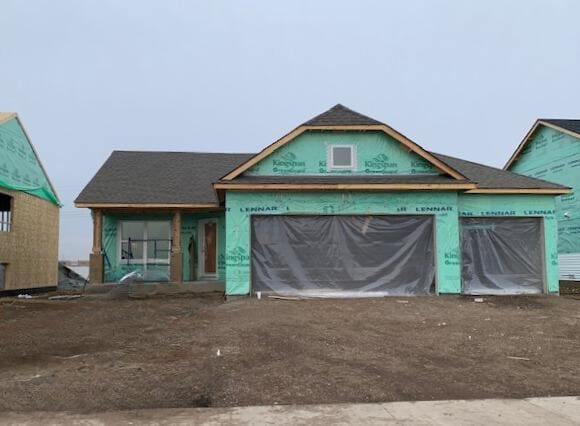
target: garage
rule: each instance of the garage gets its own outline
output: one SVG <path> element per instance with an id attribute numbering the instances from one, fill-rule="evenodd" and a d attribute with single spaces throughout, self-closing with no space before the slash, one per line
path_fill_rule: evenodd
<path id="1" fill-rule="evenodd" d="M 544 289 L 544 255 L 542 219 L 533 217 L 506 218 L 502 217 L 469 217 L 460 219 L 462 270 L 462 279 L 463 293 L 472 295 L 485 294 L 527 294 L 542 293 Z"/>
<path id="2" fill-rule="evenodd" d="M 251 269 L 252 291 L 285 295 L 295 295 L 319 297 L 366 297 L 392 295 L 426 295 L 435 293 L 434 230 L 434 216 L 378 215 L 253 215 L 252 219 L 251 240 Z"/>

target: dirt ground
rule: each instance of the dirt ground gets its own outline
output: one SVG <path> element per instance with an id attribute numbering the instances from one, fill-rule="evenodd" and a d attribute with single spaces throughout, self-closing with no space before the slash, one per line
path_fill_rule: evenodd
<path id="1" fill-rule="evenodd" d="M 473 298 L 445 297 L 289 301 L 245 299 L 224 303 L 218 295 L 157 297 L 140 300 L 93 295 L 70 301 L 0 299 L 0 411 L 65 410 L 86 412 L 123 409 L 278 404 L 365 402 L 475 398 L 580 395 L 580 297 L 486 297 L 483 303 L 475 303 Z"/>

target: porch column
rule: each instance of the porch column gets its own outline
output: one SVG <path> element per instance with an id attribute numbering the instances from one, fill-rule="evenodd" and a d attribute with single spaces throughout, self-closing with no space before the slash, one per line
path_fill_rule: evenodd
<path id="1" fill-rule="evenodd" d="M 176 211 L 173 216 L 172 225 L 172 238 L 170 262 L 170 278 L 172 282 L 177 282 L 181 283 L 183 281 L 182 276 L 182 261 L 183 263 L 181 247 L 181 211 Z"/>
<path id="2" fill-rule="evenodd" d="M 92 210 L 93 224 L 93 243 L 89 261 L 89 282 L 92 284 L 98 284 L 103 283 L 104 270 L 102 248 L 102 211 L 98 209 Z"/>

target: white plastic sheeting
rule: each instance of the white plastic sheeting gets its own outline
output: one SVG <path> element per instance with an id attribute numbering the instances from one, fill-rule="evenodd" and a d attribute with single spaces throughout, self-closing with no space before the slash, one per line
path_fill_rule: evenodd
<path id="1" fill-rule="evenodd" d="M 460 219 L 462 270 L 463 294 L 518 294 L 541 293 L 544 287 L 544 266 L 542 218 L 469 217 Z"/>
<path id="2" fill-rule="evenodd" d="M 573 253 L 569 254 L 559 254 L 559 276 L 561 280 L 567 280 L 580 281 L 580 253 Z"/>
<path id="3" fill-rule="evenodd" d="M 251 266 L 252 270 L 252 290 L 270 293 L 316 297 L 366 297 L 392 295 L 426 295 L 434 292 L 434 223 L 432 216 L 378 215 L 273 215 L 269 216 L 252 216 Z"/>

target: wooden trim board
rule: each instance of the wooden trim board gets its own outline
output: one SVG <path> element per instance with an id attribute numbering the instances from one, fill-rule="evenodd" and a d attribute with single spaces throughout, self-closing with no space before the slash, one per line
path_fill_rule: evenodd
<path id="1" fill-rule="evenodd" d="M 570 188 L 562 189 L 552 189 L 548 188 L 544 189 L 534 188 L 522 188 L 524 189 L 515 188 L 511 189 L 501 188 L 494 189 L 492 188 L 480 188 L 466 191 L 466 193 L 496 194 L 546 194 L 557 195 L 566 194 L 572 191 Z"/>
<path id="2" fill-rule="evenodd" d="M 266 183 L 262 184 L 246 183 L 229 183 L 222 182 L 213 184 L 216 190 L 221 190 L 225 189 L 230 190 L 304 190 L 462 190 L 477 189 L 476 184 L 472 183 L 427 184 L 399 183 L 395 184 L 391 183 L 293 183 Z"/>
<path id="3" fill-rule="evenodd" d="M 301 125 L 273 143 L 221 178 L 221 180 L 231 180 L 238 176 L 282 146 L 294 139 L 301 134 L 307 131 L 382 131 L 433 165 L 439 170 L 449 175 L 458 180 L 463 180 L 467 178 L 451 167 L 428 152 L 411 140 L 389 126 L 382 124 L 380 125 L 355 125 L 333 126 L 315 126 Z"/>
<path id="4" fill-rule="evenodd" d="M 220 208 L 220 205 L 216 203 L 212 204 L 165 204 L 143 203 L 138 204 L 126 203 L 74 203 L 75 207 L 80 208 L 102 209 L 113 208 L 130 208 L 151 209 L 182 209 L 205 208 Z"/>
<path id="5" fill-rule="evenodd" d="M 557 130 L 561 132 L 580 139 L 580 134 L 566 129 L 548 122 L 538 119 L 531 128 L 526 134 L 523 139 L 518 146 L 515 151 L 509 159 L 504 166 L 504 170 L 508 170 L 511 165 L 517 160 L 521 152 L 527 144 L 535 131 L 541 125 Z"/>

